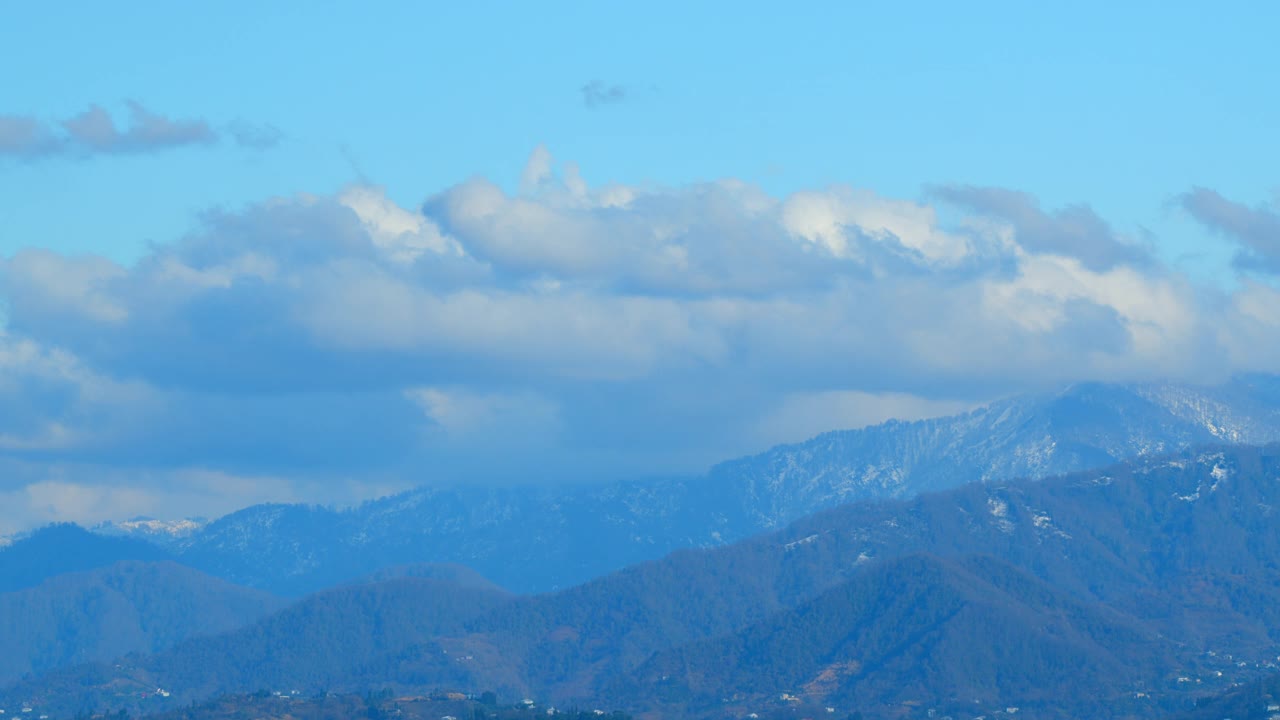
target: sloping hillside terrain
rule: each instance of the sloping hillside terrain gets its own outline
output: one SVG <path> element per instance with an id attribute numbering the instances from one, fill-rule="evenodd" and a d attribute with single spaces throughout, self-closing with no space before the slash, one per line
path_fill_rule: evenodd
<path id="1" fill-rule="evenodd" d="M 142 709 L 254 688 L 264 682 L 301 689 L 490 690 L 563 706 L 593 704 L 674 716 L 716 717 L 793 697 L 802 702 L 886 717 L 974 708 L 1022 707 L 1025 717 L 1156 717 L 1269 671 L 1280 652 L 1280 531 L 1280 452 L 1272 447 L 1201 450 L 1037 482 L 974 484 L 909 500 L 863 501 L 819 513 L 782 530 L 718 549 L 681 551 L 561 592 L 497 601 L 490 608 L 467 600 L 444 624 L 429 621 L 454 588 L 406 594 L 402 610 L 320 612 L 304 603 L 258 625 L 281 631 L 241 631 L 114 666 L 87 666 L 9 687 L 0 700 L 27 700 L 51 707 L 120 706 Z M 174 697 L 142 707 L 122 687 L 168 689 Z"/>
<path id="2" fill-rule="evenodd" d="M 157 653 L 193 636 L 214 634 L 238 628 L 282 608 L 287 601 L 260 591 L 236 586 L 169 561 L 151 562 L 128 560 L 94 570 L 59 575 L 38 585 L 0 595 L 0 682 L 10 682 L 30 673 L 38 673 L 71 664 L 110 659 L 133 652 Z"/>

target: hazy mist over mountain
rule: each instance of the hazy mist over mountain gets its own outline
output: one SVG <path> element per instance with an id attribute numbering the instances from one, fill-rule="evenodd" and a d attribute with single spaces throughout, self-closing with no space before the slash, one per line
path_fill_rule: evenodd
<path id="1" fill-rule="evenodd" d="M 1216 442 L 1280 443 L 1280 378 L 1252 375 L 1216 387 L 1080 384 L 1052 393 L 1014 397 L 962 415 L 822 434 L 801 444 L 776 447 L 762 454 L 718 463 L 704 476 L 559 486 L 540 484 L 493 488 L 419 488 L 342 511 L 305 504 L 252 506 L 199 527 L 194 523 L 127 522 L 100 527 L 97 532 L 149 539 L 195 567 L 233 581 L 288 595 L 313 591 L 384 567 L 407 563 L 448 561 L 468 565 L 512 591 L 541 591 L 562 588 L 683 547 L 714 547 L 780 526 L 817 511 L 860 499 L 909 497 L 978 480 L 993 482 L 1042 477 Z"/>
<path id="2" fill-rule="evenodd" d="M 531 720 L 814 720 L 1280 719 L 1280 193 L 1280 94 L 1268 91 L 1280 66 L 1280 7 L 1264 3 L 632 3 L 219 3 L 12 3 L 0 13 L 0 720 Z"/>

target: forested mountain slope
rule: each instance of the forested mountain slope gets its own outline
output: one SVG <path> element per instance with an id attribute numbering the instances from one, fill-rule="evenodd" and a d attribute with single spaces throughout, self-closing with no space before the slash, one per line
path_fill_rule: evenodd
<path id="1" fill-rule="evenodd" d="M 261 627 L 291 627 L 288 633 L 234 633 L 117 667 L 86 667 L 9 688 L 2 696 L 81 705 L 120 703 L 118 687 L 159 685 L 181 702 L 270 682 L 303 689 L 491 689 L 562 705 L 580 702 L 694 716 L 716 716 L 718 703 L 762 703 L 785 691 L 810 703 L 830 703 L 888 715 L 893 707 L 946 709 L 978 698 L 985 707 L 1025 706 L 1027 717 L 1064 717 L 1124 705 L 1124 716 L 1146 717 L 1188 706 L 1193 698 L 1257 677 L 1280 652 L 1280 455 L 1275 447 L 1198 450 L 1039 482 L 979 483 L 910 500 L 863 501 L 807 517 L 784 530 L 713 550 L 685 550 L 564 591 L 498 602 L 440 625 L 423 624 L 434 612 L 425 597 L 412 600 L 422 611 L 378 612 L 381 624 L 369 627 L 363 612 L 286 611 Z M 1062 672 L 1070 672 L 1075 693 L 1063 694 Z"/>
<path id="2" fill-rule="evenodd" d="M 58 524 L 44 527 L 0 549 L 0 593 L 36 586 L 48 579 L 62 574 L 103 568 L 125 560 L 158 561 L 173 559 L 171 555 L 152 544 L 138 539 L 125 537 L 105 537 L 92 533 L 72 524 Z"/>
<path id="3" fill-rule="evenodd" d="M 10 682 L 28 673 L 37 673 L 67 665 L 114 658 L 132 652 L 157 653 L 193 636 L 223 632 L 246 625 L 286 605 L 284 600 L 261 591 L 236 586 L 171 562 L 123 561 L 101 569 L 60 575 L 31 588 L 0 594 L 0 678 L 0 682 Z"/>
<path id="4" fill-rule="evenodd" d="M 1250 375 L 1221 386 L 1082 384 L 1051 394 L 1014 397 L 961 415 L 915 422 L 892 422 L 859 430 L 833 432 L 716 466 L 706 476 L 564 487 L 518 483 L 510 487 L 422 488 L 343 511 L 303 505 L 258 505 L 220 519 L 190 534 L 165 541 L 183 562 L 234 582 L 289 595 L 310 592 L 392 565 L 420 562 L 460 562 L 516 592 L 542 591 L 568 586 L 684 547 L 715 547 L 768 530 L 821 510 L 861 499 L 910 497 L 979 480 L 996 483 L 1022 477 L 1039 478 L 1182 449 L 1205 443 L 1260 443 L 1280 441 L 1280 378 Z"/>

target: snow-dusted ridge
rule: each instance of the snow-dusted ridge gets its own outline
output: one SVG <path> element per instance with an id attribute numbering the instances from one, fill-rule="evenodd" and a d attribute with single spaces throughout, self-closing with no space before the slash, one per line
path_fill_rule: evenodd
<path id="1" fill-rule="evenodd" d="M 165 547 L 176 546 L 195 535 L 207 525 L 209 521 L 203 518 L 187 518 L 175 520 L 164 520 L 147 517 L 136 517 L 128 520 L 103 522 L 91 527 L 91 531 L 103 535 L 117 537 L 131 537 L 147 540 Z"/>
<path id="2" fill-rule="evenodd" d="M 141 520 L 112 524 L 107 531 L 140 536 L 162 544 L 192 564 L 234 581 L 282 592 L 304 592 L 390 565 L 417 562 L 453 562 L 468 565 L 512 591 L 560 588 L 679 548 L 723 545 L 836 505 L 870 498 L 906 498 L 979 480 L 992 483 L 1062 474 L 1228 440 L 1257 444 L 1280 440 L 1280 377 L 1252 375 L 1220 386 L 1078 384 L 1053 393 L 1013 397 L 958 415 L 913 422 L 894 421 L 858 430 L 828 432 L 809 440 L 718 464 L 702 477 L 625 481 L 582 486 L 424 487 L 342 510 L 303 505 L 254 506 L 204 525 Z M 1047 535 L 1070 534 L 1030 510 L 1019 516 Z M 1179 495 L 1210 492 L 1223 478 L 1208 473 L 1201 487 L 1187 487 Z M 1014 519 L 990 515 L 1011 532 Z"/>

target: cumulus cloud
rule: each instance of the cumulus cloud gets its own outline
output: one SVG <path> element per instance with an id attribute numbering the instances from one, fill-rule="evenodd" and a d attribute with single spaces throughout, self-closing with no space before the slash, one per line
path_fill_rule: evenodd
<path id="1" fill-rule="evenodd" d="M 939 228 L 936 212 L 933 208 L 912 202 L 882 198 L 868 191 L 836 186 L 825 191 L 796 193 L 788 198 L 782 210 L 784 226 L 792 233 L 808 241 L 822 246 L 834 256 L 865 259 L 868 254 L 886 248 L 929 265 L 955 265 L 972 257 L 975 249 L 970 238 Z"/>
<path id="2" fill-rule="evenodd" d="M 0 157 L 7 156 L 27 160 L 32 160 L 60 155 L 78 156 L 144 154 L 184 147 L 215 144 L 224 137 L 204 119 L 174 119 L 151 111 L 136 101 L 126 101 L 128 122 L 122 126 L 111 112 L 97 104 L 74 116 L 52 123 L 30 116 L 0 115 Z M 283 134 L 272 126 L 257 126 L 240 121 L 231 125 L 225 136 L 241 147 L 261 150 L 277 145 Z"/>
<path id="3" fill-rule="evenodd" d="M 535 195 L 548 182 L 553 179 L 553 160 L 550 152 L 544 145 L 539 145 L 534 149 L 526 163 L 521 175 L 520 184 L 521 193 L 525 195 Z"/>
<path id="4" fill-rule="evenodd" d="M 1227 237 L 1240 246 L 1234 262 L 1237 268 L 1272 273 L 1280 273 L 1280 209 L 1275 206 L 1262 206 L 1254 208 L 1227 199 L 1215 191 L 1204 188 L 1196 188 L 1180 197 L 1181 204 L 1194 218 L 1209 228 Z"/>
<path id="5" fill-rule="evenodd" d="M 174 507 L 204 496 L 192 478 L 268 477 L 315 500 L 360 496 L 348 479 L 359 475 L 367 487 L 437 481 L 570 480 L 698 470 L 716 461 L 819 430 L 958 409 L 1007 393 L 1077 380 L 1214 379 L 1235 371 L 1274 370 L 1280 362 L 1280 298 L 1271 286 L 1247 282 L 1235 293 L 1197 286 L 1131 247 L 1086 207 L 1046 212 L 1027 196 L 1003 196 L 956 218 L 927 204 L 840 185 L 777 197 L 735 180 L 676 187 L 593 186 L 541 148 L 530 158 L 518 193 L 477 178 L 445 189 L 415 209 L 399 206 L 380 188 L 360 184 L 331 195 L 274 198 L 237 212 L 208 212 L 192 232 L 127 267 L 108 260 L 28 249 L 0 262 L 0 292 L 8 311 L 0 359 L 11 380 L 0 388 L 8 413 L 0 428 L 0 460 L 67 464 L 63 477 L 16 472 L 0 480 L 0 492 L 20 493 L 40 482 L 49 507 L 86 508 L 101 478 L 129 478 L 141 495 L 102 496 L 101 504 Z"/>

